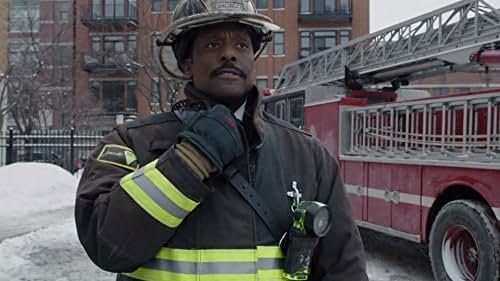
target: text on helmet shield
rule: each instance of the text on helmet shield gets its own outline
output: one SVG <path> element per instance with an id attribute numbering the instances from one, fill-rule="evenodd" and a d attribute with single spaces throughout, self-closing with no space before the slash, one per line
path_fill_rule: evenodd
<path id="1" fill-rule="evenodd" d="M 210 1 L 210 5 L 213 12 L 215 10 L 217 11 L 226 10 L 232 11 L 230 10 L 240 11 L 244 10 L 245 7 L 244 2 L 248 2 L 245 0 L 217 0 L 214 0 Z"/>

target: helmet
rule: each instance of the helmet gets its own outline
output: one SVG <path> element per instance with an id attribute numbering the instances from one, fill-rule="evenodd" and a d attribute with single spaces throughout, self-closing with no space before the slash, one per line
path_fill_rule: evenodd
<path id="1" fill-rule="evenodd" d="M 266 45 L 272 38 L 272 31 L 280 29 L 280 27 L 274 24 L 271 19 L 266 16 L 257 13 L 256 9 L 251 0 L 181 0 L 175 9 L 172 20 L 172 24 L 163 31 L 160 40 L 157 44 L 161 46 L 159 54 L 160 63 L 163 69 L 171 76 L 185 80 L 190 79 L 181 70 L 178 62 L 179 58 L 175 50 L 175 46 L 178 40 L 183 37 L 186 33 L 195 29 L 209 25 L 226 22 L 234 22 L 246 25 L 251 28 L 253 35 L 259 36 L 259 49 L 255 50 L 255 58 L 257 58 Z"/>

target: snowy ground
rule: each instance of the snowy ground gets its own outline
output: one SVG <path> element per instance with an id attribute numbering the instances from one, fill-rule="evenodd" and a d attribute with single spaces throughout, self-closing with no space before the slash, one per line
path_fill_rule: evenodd
<path id="1" fill-rule="evenodd" d="M 114 275 L 101 270 L 91 263 L 78 241 L 73 220 L 73 204 L 77 178 L 58 167 L 46 164 L 26 163 L 20 163 L 0 168 L 0 216 L 0 281 L 114 281 Z M 425 249 L 414 244 L 385 236 L 363 229 L 362 233 L 368 258 L 367 265 L 370 281 L 429 281 L 433 280 Z"/>

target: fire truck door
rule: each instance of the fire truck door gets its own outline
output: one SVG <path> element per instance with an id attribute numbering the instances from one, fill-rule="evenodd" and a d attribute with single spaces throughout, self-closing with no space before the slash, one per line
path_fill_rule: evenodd
<path id="1" fill-rule="evenodd" d="M 368 167 L 367 196 L 367 211 L 366 222 L 374 224 L 383 227 L 391 227 L 391 194 L 392 190 L 391 185 L 391 180 L 392 168 L 390 164 L 378 163 L 371 162 L 367 163 Z"/>
<path id="2" fill-rule="evenodd" d="M 366 184 L 366 175 L 365 171 L 368 164 L 363 162 L 351 161 L 341 161 L 341 168 L 345 186 L 351 205 L 353 211 L 353 215 L 356 220 L 363 220 L 366 209 L 366 191 L 367 193 Z"/>
<path id="3" fill-rule="evenodd" d="M 391 228 L 406 233 L 419 235 L 420 231 L 421 213 L 421 204 L 422 172 L 422 167 L 414 165 L 392 165 L 391 182 L 392 190 L 390 194 L 390 198 L 392 205 L 392 219 Z"/>

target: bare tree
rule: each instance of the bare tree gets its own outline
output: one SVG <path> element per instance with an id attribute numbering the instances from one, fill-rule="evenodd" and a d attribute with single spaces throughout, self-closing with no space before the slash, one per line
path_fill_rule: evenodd
<path id="1" fill-rule="evenodd" d="M 54 114 L 68 109 L 68 105 L 64 104 L 65 98 L 71 90 L 71 82 L 73 78 L 73 69 L 71 65 L 71 47 L 64 44 L 65 38 L 72 29 L 70 25 L 57 25 L 44 31 L 44 39 L 40 35 L 40 27 L 39 6 L 31 6 L 27 1 L 25 10 L 21 8 L 18 12 L 11 7 L 11 22 L 11 26 L 18 31 L 18 36 L 9 39 L 9 73 L 5 77 L 5 86 L 7 93 L 6 112 L 13 121 L 20 132 L 27 134 L 36 129 L 47 129 L 51 125 Z M 21 14 L 16 16 L 16 12 Z"/>
<path id="2" fill-rule="evenodd" d="M 137 94 L 148 101 L 151 113 L 165 112 L 170 110 L 172 105 L 179 99 L 180 92 L 183 85 L 183 81 L 171 78 L 161 69 L 158 58 L 159 47 L 155 44 L 160 38 L 160 31 L 166 28 L 167 24 L 165 13 L 151 16 L 151 11 L 146 3 L 140 3 L 139 10 L 137 11 L 138 15 L 142 20 L 138 23 L 138 28 L 140 36 L 137 41 L 144 42 L 149 42 L 149 44 L 143 44 L 142 46 L 149 46 L 149 48 L 142 48 L 133 52 L 122 53 L 120 58 L 116 60 L 122 68 L 132 72 L 136 71 L 139 79 L 137 79 Z"/>
<path id="3" fill-rule="evenodd" d="M 10 108 L 12 105 L 8 103 L 7 96 L 7 87 L 6 82 L 8 79 L 11 68 L 8 68 L 6 72 L 4 73 L 0 73 L 0 129 L 4 127 L 5 119 L 8 113 Z"/>

